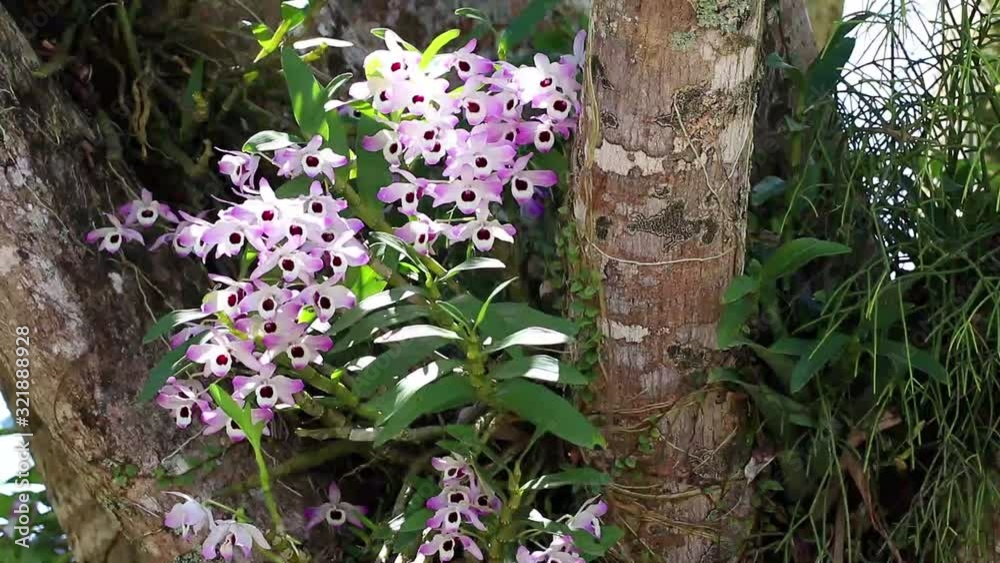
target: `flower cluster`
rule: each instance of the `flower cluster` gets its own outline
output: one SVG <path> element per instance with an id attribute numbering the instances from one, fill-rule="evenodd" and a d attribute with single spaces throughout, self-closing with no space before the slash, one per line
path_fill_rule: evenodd
<path id="1" fill-rule="evenodd" d="M 515 227 L 495 219 L 491 204 L 500 204 L 507 190 L 526 216 L 539 216 L 548 189 L 559 181 L 554 170 L 529 170 L 534 150 L 547 153 L 554 146 L 557 136 L 567 137 L 574 127 L 580 87 L 577 77 L 583 56 L 584 34 L 577 35 L 573 53 L 553 63 L 543 54 L 536 55 L 533 66 L 518 67 L 503 61 L 493 61 L 474 53 L 475 39 L 454 53 L 435 56 L 426 63 L 393 32 L 385 32 L 386 49 L 373 52 L 365 60 L 366 81 L 353 84 L 349 92 L 353 100 L 367 100 L 378 113 L 394 119 L 379 119 L 385 130 L 362 140 L 364 150 L 381 150 L 399 180 L 379 190 L 378 200 L 394 205 L 412 220 L 396 230 L 396 235 L 414 245 L 420 253 L 429 253 L 439 233 L 452 242 L 469 241 L 481 252 L 490 250 L 496 241 L 513 242 Z M 451 209 L 469 218 L 449 226 L 439 222 L 418 210 L 423 198 L 430 199 L 430 207 Z M 404 169 L 419 160 L 440 179 L 420 178 Z M 348 102 L 336 101 L 330 106 L 350 108 Z"/>
<path id="2" fill-rule="evenodd" d="M 480 518 L 495 514 L 500 508 L 500 500 L 463 457 L 455 455 L 432 459 L 432 466 L 441 473 L 441 492 L 426 502 L 426 507 L 434 511 L 434 515 L 425 522 L 434 535 L 419 548 L 419 554 L 426 556 L 436 556 L 443 562 L 451 561 L 460 550 L 479 560 L 483 560 L 483 554 L 474 539 L 462 531 L 462 526 L 470 526 L 480 531 L 487 530 Z"/>
<path id="3" fill-rule="evenodd" d="M 544 549 L 532 551 L 523 546 L 519 547 L 516 554 L 516 563 L 586 563 L 575 543 L 572 536 L 567 534 L 558 533 L 553 535 L 549 545 Z M 600 540 L 601 534 L 601 523 L 600 518 L 607 512 L 607 504 L 598 498 L 594 498 L 585 503 L 576 515 L 565 517 L 568 529 L 584 531 Z"/>
<path id="4" fill-rule="evenodd" d="M 225 561 L 231 561 L 234 557 L 234 548 L 239 548 L 246 559 L 250 557 L 254 544 L 264 549 L 270 549 L 270 546 L 259 529 L 250 524 L 231 519 L 215 519 L 208 507 L 186 494 L 175 492 L 167 493 L 180 497 L 184 502 L 176 503 L 166 515 L 164 521 L 165 526 L 180 533 L 183 538 L 187 539 L 207 528 L 209 532 L 202 545 L 202 557 L 206 560 L 211 560 L 221 555 Z"/>
<path id="5" fill-rule="evenodd" d="M 232 178 L 243 201 L 218 211 L 215 221 L 180 213 L 182 218 L 175 230 L 159 239 L 170 241 L 179 254 L 192 254 L 201 258 L 241 255 L 248 247 L 256 254 L 256 265 L 242 282 L 222 275 L 209 275 L 215 286 L 204 298 L 197 317 L 171 339 L 173 347 L 187 345 L 186 358 L 201 368 L 199 376 L 210 379 L 232 376 L 233 398 L 241 405 L 252 396 L 257 407 L 253 412 L 255 422 L 271 420 L 275 408 L 295 405 L 294 394 L 305 389 L 302 380 L 277 373 L 279 367 L 293 371 L 324 363 L 322 354 L 332 349 L 333 339 L 323 334 L 336 312 L 355 307 L 355 296 L 343 283 L 348 267 L 364 265 L 369 261 L 368 247 L 356 237 L 364 226 L 359 220 L 340 216 L 347 206 L 344 200 L 330 197 L 319 180 L 312 183 L 308 195 L 279 199 L 263 177 L 252 187 L 257 158 L 229 153 L 219 167 Z M 179 427 L 188 427 L 197 408 L 209 434 L 223 429 L 236 442 L 246 436 L 220 408 L 212 408 L 203 386 L 196 378 L 185 381 L 170 379 L 160 392 L 156 403 L 172 411 Z M 323 174 L 326 167 L 344 164 L 333 152 L 312 145 L 283 154 L 281 165 L 308 175 Z"/>
<path id="6" fill-rule="evenodd" d="M 169 344 L 187 360 L 186 376 L 169 377 L 159 391 L 155 403 L 171 413 L 178 427 L 186 428 L 200 420 L 207 435 L 224 431 L 231 441 L 246 440 L 245 430 L 206 392 L 211 383 L 227 379 L 237 406 L 249 405 L 251 421 L 262 424 L 265 436 L 277 410 L 295 407 L 310 369 L 323 366 L 334 344 L 328 333 L 337 314 L 356 306 L 357 298 L 346 282 L 349 269 L 366 266 L 372 259 L 364 234 L 368 228 L 389 230 L 423 256 L 433 255 L 437 243 L 470 244 L 477 252 L 489 252 L 497 242 L 513 243 L 516 232 L 511 216 L 539 217 L 558 173 L 540 167 L 538 154 L 552 150 L 558 139 L 570 136 L 580 110 L 578 77 L 583 59 L 584 33 L 575 39 L 573 53 L 554 61 L 536 54 L 533 65 L 518 66 L 475 54 L 475 40 L 453 53 L 419 53 L 391 31 L 385 31 L 386 49 L 374 52 L 365 60 L 365 80 L 349 87 L 350 100 L 331 100 L 325 107 L 346 117 L 365 115 L 381 128 L 372 136 L 354 135 L 360 152 L 381 152 L 391 178 L 372 195 L 389 207 L 382 212 L 348 207 L 360 200 L 353 186 L 364 172 L 353 153 L 338 154 L 321 134 L 301 139 L 279 135 L 248 152 L 222 151 L 218 171 L 232 183 L 233 195 L 216 210 L 190 214 L 155 201 L 148 190 L 107 217 L 111 225 L 88 232 L 85 239 L 107 253 L 118 253 L 126 241 L 146 244 L 141 230 L 167 226 L 149 248 L 172 248 L 176 254 L 202 260 L 231 258 L 239 263 L 240 276 L 209 275 L 212 285 L 197 310 L 184 311 Z M 441 491 L 425 504 L 434 514 L 427 520 L 428 534 L 418 553 L 446 562 L 463 554 L 481 560 L 485 557 L 476 541 L 488 530 L 483 521 L 501 510 L 501 500 L 466 459 L 454 455 L 433 459 L 432 466 L 441 473 Z M 166 514 L 165 525 L 186 537 L 208 531 L 201 550 L 205 559 L 233 559 L 236 547 L 248 558 L 253 547 L 270 548 L 261 531 L 239 519 L 216 520 L 207 506 L 184 494 L 174 493 L 183 499 Z M 337 484 L 329 485 L 327 502 L 306 510 L 307 530 L 325 522 L 332 528 L 364 527 L 367 508 L 343 501 Z M 518 550 L 517 563 L 583 561 L 570 536 L 561 533 L 543 551 Z M 607 508 L 595 498 L 560 529 L 584 530 L 600 538 L 600 517 Z"/>

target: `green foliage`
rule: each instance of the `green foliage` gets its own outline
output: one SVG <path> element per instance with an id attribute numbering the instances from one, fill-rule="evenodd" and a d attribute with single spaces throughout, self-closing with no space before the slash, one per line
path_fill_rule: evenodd
<path id="1" fill-rule="evenodd" d="M 994 464 L 1000 439 L 996 400 L 1000 393 L 1000 280 L 997 166 L 982 157 L 995 134 L 989 120 L 966 119 L 976 108 L 999 107 L 992 56 L 973 37 L 984 38 L 991 21 L 986 10 L 973 9 L 950 12 L 929 39 L 930 59 L 912 60 L 900 38 L 913 32 L 900 14 L 847 18 L 810 69 L 797 69 L 772 54 L 766 64 L 782 72 L 793 89 L 791 113 L 785 118 L 785 152 L 758 164 L 760 180 L 752 190 L 748 268 L 726 291 L 719 345 L 743 348 L 757 360 L 750 366 L 713 372 L 710 380 L 739 388 L 751 397 L 774 459 L 755 480 L 762 517 L 758 548 L 768 561 L 800 561 L 800 546 L 810 546 L 810 561 L 912 560 L 965 561 L 987 546 L 1000 502 L 1000 477 Z M 897 60 L 877 60 L 860 69 L 844 68 L 856 44 L 847 34 L 865 19 L 886 30 L 881 39 Z"/>

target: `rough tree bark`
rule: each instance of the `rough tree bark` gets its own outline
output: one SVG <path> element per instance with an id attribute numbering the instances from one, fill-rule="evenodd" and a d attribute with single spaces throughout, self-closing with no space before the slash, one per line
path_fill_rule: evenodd
<path id="1" fill-rule="evenodd" d="M 180 266 L 165 254 L 154 259 L 141 249 L 126 260 L 103 257 L 82 243 L 84 234 L 103 221 L 98 215 L 138 193 L 135 180 L 123 164 L 106 162 L 100 152 L 100 136 L 55 82 L 31 77 L 40 62 L 4 8 L 0 5 L 0 310 L 5 311 L 0 321 L 0 383 L 7 398 L 15 398 L 15 326 L 30 327 L 30 446 L 47 484 L 57 515 L 79 563 L 168 563 L 193 548 L 162 529 L 162 514 L 173 502 L 159 490 L 152 472 L 162 464 L 168 471 L 183 471 L 183 456 L 171 456 L 192 434 L 176 430 L 165 411 L 134 401 L 149 370 L 166 348 L 141 345 L 141 338 L 157 313 L 182 304 L 182 284 L 194 287 Z M 196 495 L 206 495 L 256 474 L 247 447 L 226 451 L 222 468 L 184 489 Z M 113 478 L 129 465 L 139 468 L 139 475 L 118 486 Z M 288 494 L 291 529 L 301 525 L 294 516 L 303 499 Z"/>
<path id="2" fill-rule="evenodd" d="M 604 417 L 609 458 L 594 463 L 622 462 L 610 495 L 613 519 L 627 531 L 622 561 L 720 562 L 737 557 L 750 520 L 748 489 L 741 471 L 749 457 L 749 437 L 740 426 L 747 408 L 742 397 L 704 383 L 710 368 L 733 361 L 716 349 L 716 328 L 721 312 L 720 295 L 743 266 L 749 165 L 762 19 L 761 0 L 595 0 L 593 10 L 584 116 L 577 142 L 573 211 L 586 261 L 603 275 L 600 321 L 604 337 L 601 355 L 602 376 L 594 409 Z M 638 435 L 652 436 L 653 453 L 645 453 L 636 446 Z"/>

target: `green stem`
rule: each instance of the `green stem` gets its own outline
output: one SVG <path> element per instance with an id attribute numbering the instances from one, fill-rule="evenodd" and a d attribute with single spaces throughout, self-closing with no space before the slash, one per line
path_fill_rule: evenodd
<path id="1" fill-rule="evenodd" d="M 261 490 L 264 496 L 266 506 L 274 524 L 276 533 L 280 535 L 284 534 L 284 527 L 281 516 L 272 492 L 270 477 L 266 462 L 263 457 L 263 451 L 259 443 L 252 444 L 260 478 Z"/>

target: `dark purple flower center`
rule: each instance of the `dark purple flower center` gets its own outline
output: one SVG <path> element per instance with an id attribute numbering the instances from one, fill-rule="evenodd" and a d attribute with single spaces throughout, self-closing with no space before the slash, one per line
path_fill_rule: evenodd
<path id="1" fill-rule="evenodd" d="M 418 243 L 422 244 L 426 242 L 427 238 L 425 234 L 422 234 L 417 237 L 417 239 Z"/>
<path id="2" fill-rule="evenodd" d="M 304 231 L 302 227 L 297 225 L 293 225 L 289 227 L 289 232 L 291 236 L 298 236 L 302 235 Z"/>
<path id="3" fill-rule="evenodd" d="M 544 143 L 546 143 L 550 141 L 552 137 L 551 133 L 548 131 L 544 131 L 539 134 L 539 140 Z"/>
<path id="4" fill-rule="evenodd" d="M 270 221 L 274 219 L 275 215 L 273 211 L 271 210 L 264 210 L 261 215 L 261 219 L 264 221 Z"/>
<path id="5" fill-rule="evenodd" d="M 275 393 L 273 387 L 266 385 L 259 388 L 259 396 L 265 399 L 269 399 L 273 397 Z"/>
<path id="6" fill-rule="evenodd" d="M 519 191 L 526 191 L 529 187 L 528 182 L 521 178 L 515 180 L 514 184 L 515 188 Z"/>
<path id="7" fill-rule="evenodd" d="M 334 256 L 331 261 L 332 265 L 339 268 L 343 263 L 343 259 L 339 256 Z"/>
<path id="8" fill-rule="evenodd" d="M 386 91 L 382 91 L 381 93 L 380 91 L 379 97 L 380 101 L 385 102 L 389 101 L 388 100 L 388 96 Z"/>
<path id="9" fill-rule="evenodd" d="M 311 210 L 315 213 L 322 213 L 324 208 L 322 203 L 318 202 L 313 202 L 311 205 Z"/>
<path id="10" fill-rule="evenodd" d="M 224 354 L 221 354 L 216 357 L 216 363 L 223 366 L 228 364 L 229 360 L 228 356 Z"/>
<path id="11" fill-rule="evenodd" d="M 189 418 L 191 414 L 190 408 L 187 406 L 183 406 L 179 409 L 179 413 L 182 418 Z"/>
<path id="12" fill-rule="evenodd" d="M 510 101 L 509 99 L 506 105 L 506 109 L 509 111 L 512 110 L 515 106 L 515 100 L 511 99 Z"/>
<path id="13" fill-rule="evenodd" d="M 236 421 L 231 419 L 228 424 L 231 429 L 235 431 L 239 431 L 240 430 L 239 426 L 236 422 Z M 230 542 L 234 541 L 231 534 L 229 538 L 228 536 L 226 541 Z"/>
<path id="14" fill-rule="evenodd" d="M 291 271 L 295 269 L 295 264 L 293 260 L 289 259 L 283 259 L 281 262 L 281 268 L 287 271 Z"/>
<path id="15" fill-rule="evenodd" d="M 566 101 L 562 100 L 558 100 L 552 104 L 557 111 L 562 112 L 566 111 L 568 109 L 568 105 Z"/>
<path id="16" fill-rule="evenodd" d="M 452 524 L 459 522 L 460 518 L 459 514 L 455 512 L 450 512 L 447 518 L 448 522 Z"/>
<path id="17" fill-rule="evenodd" d="M 396 143 L 391 143 L 389 147 L 389 151 L 391 154 L 395 154 L 398 150 L 398 144 Z"/>
<path id="18" fill-rule="evenodd" d="M 113 244 L 117 244 L 121 239 L 120 235 L 116 234 L 112 234 L 109 238 L 109 242 Z"/>
<path id="19" fill-rule="evenodd" d="M 505 139 L 509 142 L 513 142 L 515 139 L 515 133 L 514 131 L 510 131 L 505 135 Z"/>
<path id="20" fill-rule="evenodd" d="M 274 310 L 276 305 L 273 299 L 267 298 L 262 303 L 262 309 L 265 311 L 270 311 Z"/>
<path id="21" fill-rule="evenodd" d="M 553 81 L 552 79 L 547 77 L 540 82 L 540 86 L 543 88 L 546 88 L 552 85 Z"/>
<path id="22" fill-rule="evenodd" d="M 487 158 L 481 156 L 476 158 L 475 162 L 476 166 L 480 168 L 484 168 L 488 166 L 488 162 Z"/>
<path id="23" fill-rule="evenodd" d="M 467 105 L 468 110 L 473 113 L 476 113 L 480 111 L 481 107 L 478 103 L 474 102 L 469 102 Z"/>
<path id="24" fill-rule="evenodd" d="M 290 349 L 290 355 L 294 358 L 302 358 L 305 354 L 305 350 L 300 346 L 296 346 Z"/>
<path id="25" fill-rule="evenodd" d="M 412 102 L 415 104 L 424 102 L 425 100 L 424 96 L 418 95 L 414 95 L 412 98 Z"/>
<path id="26" fill-rule="evenodd" d="M 440 143 L 435 143 L 432 148 L 431 152 L 436 153 L 441 151 L 442 147 Z"/>
<path id="27" fill-rule="evenodd" d="M 464 61 L 459 61 L 458 66 L 459 70 L 463 72 L 467 72 L 471 70 L 471 66 L 468 62 Z"/>
<path id="28" fill-rule="evenodd" d="M 229 242 L 232 244 L 236 245 L 237 244 L 241 244 L 242 240 L 242 235 L 234 232 L 230 234 L 229 238 Z"/>
<path id="29" fill-rule="evenodd" d="M 326 232 L 321 235 L 322 240 L 327 243 L 331 242 L 335 240 L 335 235 L 334 233 Z"/>
<path id="30" fill-rule="evenodd" d="M 433 130 L 429 130 L 424 132 L 423 137 L 425 140 L 429 140 L 434 139 L 435 135 L 435 133 Z"/>
<path id="31" fill-rule="evenodd" d="M 456 504 L 464 500 L 464 494 L 459 492 L 454 492 L 449 495 L 449 502 L 455 504 Z"/>
<path id="32" fill-rule="evenodd" d="M 274 333 L 277 329 L 277 325 L 274 321 L 269 321 L 264 324 L 263 328 L 266 333 Z"/>
<path id="33" fill-rule="evenodd" d="M 238 301 L 238 298 L 236 294 L 230 294 L 227 298 L 227 302 L 228 306 L 232 307 L 236 305 Z"/>
<path id="34" fill-rule="evenodd" d="M 405 201 L 408 203 L 413 203 L 415 200 L 415 194 L 412 192 L 408 192 L 404 197 Z"/>
<path id="35" fill-rule="evenodd" d="M 446 539 L 442 544 L 442 549 L 447 552 L 453 550 L 454 548 L 454 541 L 450 539 Z"/>
<path id="36" fill-rule="evenodd" d="M 323 309 L 328 309 L 332 306 L 332 302 L 331 301 L 328 297 L 324 296 L 319 299 L 319 306 Z"/>
<path id="37" fill-rule="evenodd" d="M 484 228 L 479 230 L 476 235 L 479 240 L 485 241 L 490 239 L 492 235 L 489 230 Z"/>
<path id="38" fill-rule="evenodd" d="M 307 165 L 311 167 L 315 167 L 319 165 L 320 161 L 319 158 L 313 155 L 309 155 L 311 156 L 307 156 L 305 161 Z"/>
<path id="39" fill-rule="evenodd" d="M 400 62 L 394 62 L 390 67 L 391 71 L 396 72 L 402 69 L 404 65 Z"/>
<path id="40" fill-rule="evenodd" d="M 470 190 L 466 190 L 461 193 L 461 199 L 465 202 L 471 203 L 476 200 L 476 195 L 474 191 Z"/>
<path id="41" fill-rule="evenodd" d="M 148 209 L 142 211 L 141 216 L 145 218 L 151 218 L 154 216 L 154 212 Z"/>

